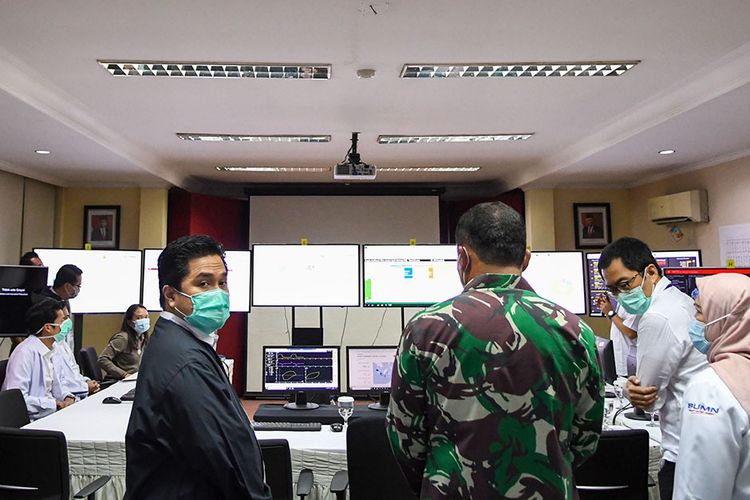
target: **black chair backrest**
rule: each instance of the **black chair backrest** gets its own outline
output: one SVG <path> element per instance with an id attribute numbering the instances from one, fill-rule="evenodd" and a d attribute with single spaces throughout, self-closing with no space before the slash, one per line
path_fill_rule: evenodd
<path id="1" fill-rule="evenodd" d="M 80 350 L 80 360 L 81 364 L 80 366 L 84 376 L 96 381 L 101 382 L 103 377 L 100 369 L 97 366 L 98 356 L 94 347 L 87 347 Z"/>
<path id="2" fill-rule="evenodd" d="M 581 500 L 607 499 L 628 500 L 648 499 L 649 434 L 645 429 L 631 430 L 602 431 L 597 450 L 583 465 L 574 471 L 574 479 Z"/>
<path id="3" fill-rule="evenodd" d="M 1 388 L 3 384 L 6 377 L 8 359 L 3 359 L 5 360 L 0 360 L 0 388 Z"/>
<path id="4" fill-rule="evenodd" d="M 0 391 L 0 427 L 20 428 L 30 422 L 26 405 L 22 392 L 18 389 L 8 389 L 10 390 Z"/>
<path id="5" fill-rule="evenodd" d="M 393 500 L 413 500 L 417 498 L 411 491 L 392 452 L 385 426 L 385 417 L 372 417 L 368 416 L 351 420 L 348 425 L 347 434 L 347 465 L 350 494 L 350 498 L 358 500 L 380 500 L 384 499 Z"/>
<path id="6" fill-rule="evenodd" d="M 0 498 L 7 500 L 52 499 L 70 499 L 67 447 L 64 434 L 60 432 L 35 430 L 0 428 L 0 488 Z M 21 490 L 9 488 L 14 486 L 33 489 Z"/>
<path id="7" fill-rule="evenodd" d="M 258 441 L 260 446 L 264 464 L 265 472 L 265 479 L 266 483 L 270 488 L 274 500 L 293 500 L 291 455 L 288 441 L 284 439 L 267 439 Z"/>

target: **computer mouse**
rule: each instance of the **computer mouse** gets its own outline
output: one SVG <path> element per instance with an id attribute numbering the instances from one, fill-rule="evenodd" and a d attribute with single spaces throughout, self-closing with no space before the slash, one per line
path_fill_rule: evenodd
<path id="1" fill-rule="evenodd" d="M 119 404 L 122 402 L 119 397 L 110 396 L 103 399 L 102 403 L 105 404 Z"/>
<path id="2" fill-rule="evenodd" d="M 332 431 L 335 432 L 341 432 L 343 429 L 343 424 L 339 423 L 334 423 L 330 425 Z"/>

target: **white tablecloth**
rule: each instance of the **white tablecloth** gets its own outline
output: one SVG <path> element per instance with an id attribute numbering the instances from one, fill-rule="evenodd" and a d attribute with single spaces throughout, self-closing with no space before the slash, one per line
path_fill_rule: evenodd
<path id="1" fill-rule="evenodd" d="M 71 493 L 75 493 L 89 483 L 102 475 L 112 475 L 112 480 L 97 493 L 97 499 L 108 500 L 118 500 L 123 498 L 125 490 L 125 436 L 132 406 L 128 401 L 118 404 L 102 404 L 103 399 L 108 396 L 121 396 L 135 386 L 135 380 L 125 380 L 49 416 L 27 425 L 27 429 L 53 430 L 62 432 L 66 435 L 71 478 Z M 315 475 L 315 486 L 311 500 L 333 498 L 328 491 L 331 478 L 336 471 L 346 468 L 346 441 L 344 432 L 333 433 L 328 426 L 324 426 L 321 432 L 256 432 L 258 439 L 286 439 L 290 445 L 294 479 L 302 468 L 311 468 Z"/>

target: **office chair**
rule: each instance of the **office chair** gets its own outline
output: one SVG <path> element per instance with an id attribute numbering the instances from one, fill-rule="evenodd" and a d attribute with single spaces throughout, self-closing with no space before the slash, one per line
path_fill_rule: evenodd
<path id="1" fill-rule="evenodd" d="M 0 361 L 0 389 L 6 377 L 8 359 L 5 359 Z"/>
<path id="2" fill-rule="evenodd" d="M 417 498 L 412 492 L 393 454 L 386 431 L 384 417 L 368 417 L 351 420 L 348 425 L 347 434 L 347 465 L 350 497 L 357 500 L 416 500 Z"/>
<path id="3" fill-rule="evenodd" d="M 80 366 L 83 372 L 83 375 L 98 382 L 102 382 L 103 378 L 102 373 L 97 364 L 98 360 L 98 356 L 94 347 L 86 347 L 79 350 L 80 358 Z"/>
<path id="4" fill-rule="evenodd" d="M 22 392 L 18 389 L 8 389 L 10 390 L 0 391 L 0 427 L 8 427 L 18 429 L 30 423 L 27 409 Z"/>
<path id="5" fill-rule="evenodd" d="M 60 432 L 35 430 L 0 428 L 0 461 L 4 464 L 0 469 L 0 497 L 6 500 L 49 500 L 53 499 L 68 500 L 70 496 L 70 481 L 68 464 L 67 445 L 64 434 Z M 73 496 L 76 498 L 95 499 L 95 493 L 110 480 L 110 476 L 102 476 L 85 487 Z"/>
<path id="6" fill-rule="evenodd" d="M 268 439 L 266 440 L 258 440 L 261 450 L 265 472 L 265 480 L 271 490 L 273 500 L 293 500 L 295 496 L 293 493 L 291 455 L 288 441 L 284 439 Z M 303 499 L 311 493 L 314 477 L 313 472 L 309 469 L 303 469 L 300 473 L 297 484 L 296 496 Z"/>
<path id="7" fill-rule="evenodd" d="M 648 498 L 649 433 L 645 429 L 631 430 L 602 431 L 596 453 L 581 466 L 574 471 L 574 481 L 581 500 L 638 500 Z"/>

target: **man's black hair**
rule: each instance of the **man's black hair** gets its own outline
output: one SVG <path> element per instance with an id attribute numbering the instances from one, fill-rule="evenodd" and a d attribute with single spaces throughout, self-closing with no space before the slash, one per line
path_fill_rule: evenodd
<path id="1" fill-rule="evenodd" d="M 68 283 L 72 285 L 76 285 L 77 283 L 78 277 L 82 275 L 82 270 L 76 266 L 72 264 L 65 264 L 59 268 L 55 277 L 53 284 L 53 288 L 59 288 Z"/>
<path id="2" fill-rule="evenodd" d="M 603 249 L 599 259 L 598 268 L 600 273 L 605 269 L 609 267 L 615 259 L 619 258 L 626 269 L 636 272 L 642 273 L 646 267 L 653 264 L 656 268 L 660 277 L 662 272 L 651 250 L 646 243 L 638 239 L 630 237 L 623 237 L 613 242 Z"/>
<path id="3" fill-rule="evenodd" d="M 463 214 L 458 222 L 456 230 L 456 244 L 461 245 L 467 245 L 472 248 L 482 262 L 489 264 L 501 266 L 522 266 L 525 257 L 526 247 L 526 234 L 524 221 L 518 212 L 502 202 L 487 202 L 476 205 Z"/>
<path id="4" fill-rule="evenodd" d="M 161 307 L 165 308 L 165 302 L 162 292 L 163 286 L 168 285 L 181 292 L 181 282 L 189 273 L 189 261 L 197 258 L 214 255 L 220 256 L 226 269 L 225 248 L 208 235 L 193 235 L 181 237 L 169 243 L 159 256 L 158 260 L 159 294 Z"/>
<path id="5" fill-rule="evenodd" d="M 50 298 L 44 298 L 30 307 L 26 313 L 25 319 L 27 328 L 27 332 L 31 335 L 36 335 L 43 326 L 49 323 L 56 323 L 58 311 L 63 310 L 64 304 L 60 301 Z"/>
<path id="6" fill-rule="evenodd" d="M 27 252 L 20 258 L 19 265 L 32 266 L 34 266 L 32 259 L 36 258 L 41 260 L 39 256 L 36 252 L 32 251 L 28 251 L 30 252 Z"/>

